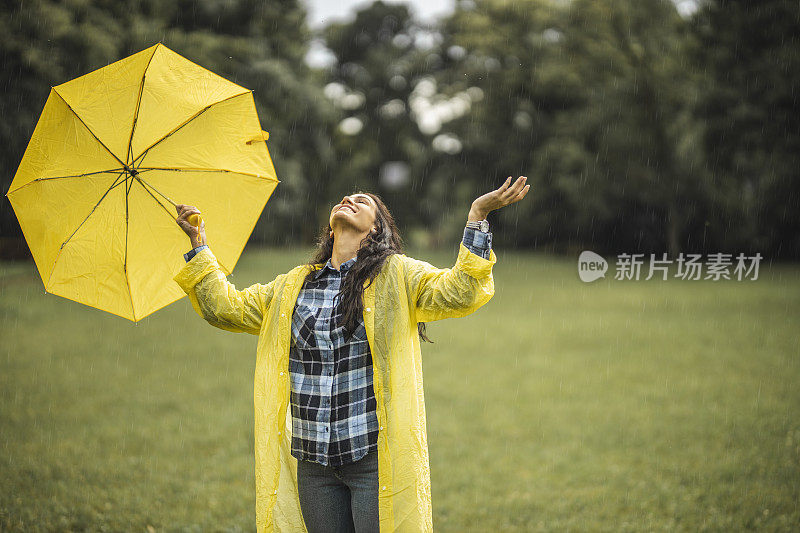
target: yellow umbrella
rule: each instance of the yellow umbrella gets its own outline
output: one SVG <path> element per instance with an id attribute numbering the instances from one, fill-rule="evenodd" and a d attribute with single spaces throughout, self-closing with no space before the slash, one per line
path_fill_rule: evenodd
<path id="1" fill-rule="evenodd" d="M 136 321 L 186 295 L 172 278 L 184 262 L 182 255 L 189 247 L 189 241 L 174 221 L 177 216 L 173 201 L 198 206 L 208 224 L 207 237 L 222 268 L 231 273 L 257 220 L 278 182 L 250 91 L 199 66 L 159 44 L 52 89 L 8 193 L 9 198 L 48 292 Z"/>

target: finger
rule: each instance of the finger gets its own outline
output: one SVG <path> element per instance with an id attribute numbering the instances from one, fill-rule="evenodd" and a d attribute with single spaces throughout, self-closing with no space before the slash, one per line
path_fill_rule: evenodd
<path id="1" fill-rule="evenodd" d="M 524 198 L 530 189 L 530 185 L 526 185 L 520 193 L 514 198 L 513 202 L 516 202 Z"/>
<path id="2" fill-rule="evenodd" d="M 185 208 L 182 212 L 180 216 L 184 220 L 188 219 L 189 216 L 193 214 L 201 214 L 201 212 L 195 208 L 191 206 L 185 206 Z"/>
<path id="3" fill-rule="evenodd" d="M 515 197 L 522 189 L 523 189 L 526 184 L 527 177 L 523 176 L 520 176 L 516 181 L 514 184 L 513 189 Z"/>
<path id="4" fill-rule="evenodd" d="M 508 188 L 512 178 L 510 175 L 505 181 L 497 190 L 498 191 L 503 192 Z"/>
<path id="5" fill-rule="evenodd" d="M 516 180 L 514 184 L 504 192 L 501 196 L 504 201 L 508 201 L 514 198 L 520 191 L 525 182 L 524 177 L 521 177 Z"/>

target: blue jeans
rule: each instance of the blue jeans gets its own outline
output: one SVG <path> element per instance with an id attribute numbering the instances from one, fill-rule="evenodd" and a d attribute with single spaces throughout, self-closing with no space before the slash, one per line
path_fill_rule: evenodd
<path id="1" fill-rule="evenodd" d="M 377 533 L 379 529 L 378 508 L 378 455 L 376 450 L 368 453 L 361 459 L 353 463 L 336 467 L 324 466 L 318 463 L 299 460 L 297 467 L 297 477 L 299 497 L 304 522 L 309 533 Z"/>

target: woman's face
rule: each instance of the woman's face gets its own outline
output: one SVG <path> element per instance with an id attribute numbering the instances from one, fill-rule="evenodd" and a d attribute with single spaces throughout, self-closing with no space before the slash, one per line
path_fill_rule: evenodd
<path id="1" fill-rule="evenodd" d="M 374 200 L 366 194 L 358 193 L 344 196 L 341 201 L 332 208 L 329 221 L 331 228 L 342 227 L 349 227 L 359 232 L 368 232 L 374 228 L 377 215 L 377 206 Z"/>

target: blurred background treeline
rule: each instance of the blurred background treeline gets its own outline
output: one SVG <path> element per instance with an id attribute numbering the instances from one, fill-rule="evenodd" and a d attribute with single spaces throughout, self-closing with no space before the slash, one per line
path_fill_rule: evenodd
<path id="1" fill-rule="evenodd" d="M 255 229 L 250 242 L 273 245 L 310 244 L 340 196 L 360 189 L 380 193 L 394 213 L 409 245 L 433 248 L 457 242 L 472 198 L 499 185 L 509 175 L 527 175 L 533 188 L 526 202 L 489 216 L 501 246 L 569 253 L 588 248 L 600 253 L 647 252 L 759 252 L 769 259 L 800 260 L 800 115 L 797 96 L 800 79 L 800 3 L 793 1 L 694 1 L 688 11 L 676 0 L 457 0 L 452 13 L 434 23 L 420 21 L 406 4 L 367 3 L 350 19 L 312 31 L 306 21 L 306 6 L 299 0 L 30 0 L 4 2 L 0 12 L 0 186 L 7 192 L 50 88 L 159 42 L 217 73 L 254 91 L 262 126 L 270 132 L 269 148 L 281 181 Z M 0 256 L 28 253 L 10 204 L 4 197 L 0 205 Z M 322 42 L 330 52 L 326 65 L 313 67 L 305 60 L 313 43 Z"/>

